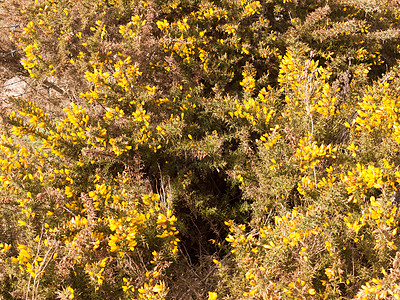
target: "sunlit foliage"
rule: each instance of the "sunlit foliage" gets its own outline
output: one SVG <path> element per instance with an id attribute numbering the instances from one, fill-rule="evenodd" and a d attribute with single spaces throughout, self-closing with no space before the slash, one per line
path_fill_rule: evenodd
<path id="1" fill-rule="evenodd" d="M 54 95 L 9 98 L 7 107 L 1 112 L 0 160 L 1 174 L 0 294 L 5 298 L 64 299 L 400 299 L 399 205 L 400 161 L 398 153 L 400 141 L 399 103 L 400 11 L 397 1 L 281 1 L 107 0 L 34 0 L 20 10 L 26 24 L 12 38 L 24 52 L 22 63 L 34 83 L 43 84 L 55 81 L 58 105 L 51 106 Z"/>

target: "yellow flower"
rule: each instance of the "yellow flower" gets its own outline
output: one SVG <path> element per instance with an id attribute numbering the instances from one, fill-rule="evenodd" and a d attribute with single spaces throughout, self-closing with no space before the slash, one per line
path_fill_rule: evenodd
<path id="1" fill-rule="evenodd" d="M 73 299 L 74 297 L 74 290 L 70 287 L 68 287 L 67 290 L 70 294 L 69 293 L 68 299 Z"/>
<path id="2" fill-rule="evenodd" d="M 162 291 L 164 289 L 163 284 L 161 281 L 158 285 L 157 283 L 153 288 L 153 292 L 158 293 Z"/>
<path id="3" fill-rule="evenodd" d="M 6 243 L 3 244 L 2 242 L 0 245 L 0 248 L 2 248 L 0 251 L 1 252 L 5 253 L 6 252 L 10 249 L 11 249 L 11 245 L 10 245 Z"/>
<path id="4" fill-rule="evenodd" d="M 215 292 L 208 292 L 209 295 L 208 300 L 216 300 L 217 298 L 217 293 Z"/>

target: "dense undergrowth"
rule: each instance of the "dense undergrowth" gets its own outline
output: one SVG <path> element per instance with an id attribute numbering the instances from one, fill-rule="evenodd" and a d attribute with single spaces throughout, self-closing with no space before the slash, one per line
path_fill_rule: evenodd
<path id="1" fill-rule="evenodd" d="M 25 52 L 21 62 L 30 75 L 33 88 L 46 86 L 47 91 L 8 99 L 1 112 L 0 162 L 1 168 L 0 297 L 7 299 L 400 299 L 399 208 L 400 159 L 399 155 L 400 133 L 400 6 L 397 0 L 329 0 L 323 1 L 291 0 L 222 0 L 213 2 L 194 0 L 36 0 L 25 3 L 19 16 L 26 24 L 11 38 Z"/>

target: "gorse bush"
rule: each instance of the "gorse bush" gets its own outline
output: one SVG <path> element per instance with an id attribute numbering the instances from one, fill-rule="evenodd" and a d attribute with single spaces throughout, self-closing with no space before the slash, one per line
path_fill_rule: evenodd
<path id="1" fill-rule="evenodd" d="M 5 299 L 383 299 L 400 299 L 399 204 L 400 163 L 399 152 L 400 137 L 399 108 L 400 9 L 397 1 L 264 1 L 124 0 L 102 1 L 37 0 L 26 3 L 19 16 L 26 25 L 11 37 L 25 53 L 21 62 L 31 78 L 31 86 L 46 87 L 47 92 L 9 98 L 1 114 L 0 160 L 1 173 L 0 294 Z"/>

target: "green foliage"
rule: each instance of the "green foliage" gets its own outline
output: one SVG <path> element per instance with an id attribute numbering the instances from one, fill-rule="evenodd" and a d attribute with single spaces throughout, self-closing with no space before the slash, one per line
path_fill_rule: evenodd
<path id="1" fill-rule="evenodd" d="M 192 0 L 156 1 L 123 0 L 103 1 L 42 0 L 29 2 L 21 13 L 27 25 L 13 38 L 26 53 L 21 63 L 38 84 L 45 84 L 56 91 L 56 95 L 10 98 L 8 108 L 3 110 L 0 149 L 1 203 L 0 270 L 0 291 L 5 298 L 116 299 L 248 299 L 367 299 L 399 297 L 398 184 L 400 180 L 398 150 L 400 125 L 398 121 L 400 39 L 398 30 L 400 11 L 395 1 L 196 1 Z"/>

